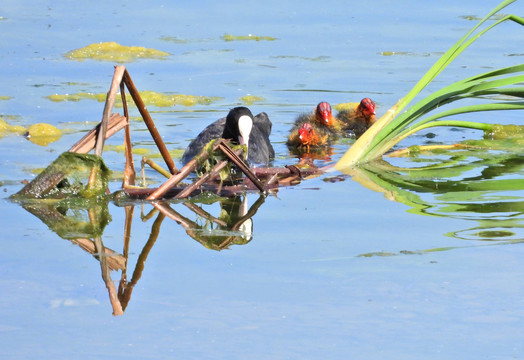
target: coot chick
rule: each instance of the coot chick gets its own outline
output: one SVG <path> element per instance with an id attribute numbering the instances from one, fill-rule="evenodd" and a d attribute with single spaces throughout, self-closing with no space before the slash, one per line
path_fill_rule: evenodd
<path id="1" fill-rule="evenodd" d="M 298 146 L 302 145 L 299 138 L 299 130 L 306 122 L 320 137 L 318 142 L 317 146 L 327 145 L 327 143 L 337 138 L 339 133 L 342 131 L 342 123 L 333 116 L 330 104 L 326 102 L 320 102 L 312 113 L 300 114 L 295 121 L 288 138 L 287 146 Z M 319 140 L 324 139 L 323 142 Z"/>
<path id="2" fill-rule="evenodd" d="M 343 130 L 350 134 L 354 134 L 354 136 L 359 137 L 375 122 L 375 103 L 369 98 L 364 98 L 356 105 L 350 109 L 340 111 L 337 115 L 337 119 L 342 123 Z"/>
<path id="3" fill-rule="evenodd" d="M 189 144 L 182 157 L 182 162 L 185 164 L 198 154 L 210 141 L 218 138 L 231 139 L 233 144 L 241 144 L 247 146 L 248 162 L 253 165 L 267 165 L 274 156 L 274 150 L 269 140 L 269 136 L 271 132 L 272 124 L 267 114 L 263 112 L 254 117 L 249 109 L 245 107 L 236 107 L 231 110 L 226 117 L 218 120 L 209 125 Z"/>
<path id="4" fill-rule="evenodd" d="M 318 104 L 313 112 L 299 115 L 295 121 L 295 126 L 299 127 L 306 122 L 324 127 L 335 133 L 340 130 L 342 125 L 339 120 L 334 117 L 332 113 L 331 105 L 327 102 L 322 101 Z"/>
<path id="5" fill-rule="evenodd" d="M 304 148 L 308 151 L 310 147 L 319 147 L 328 146 L 331 142 L 329 130 L 314 123 L 312 124 L 305 122 L 297 129 L 291 132 L 288 139 L 287 144 L 290 146 L 297 148 Z"/>

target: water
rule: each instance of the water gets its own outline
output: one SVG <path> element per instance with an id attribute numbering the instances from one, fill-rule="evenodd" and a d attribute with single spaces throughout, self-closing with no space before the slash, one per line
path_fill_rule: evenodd
<path id="1" fill-rule="evenodd" d="M 140 216 L 154 210 L 150 204 L 134 206 L 126 281 L 132 280 L 136 265 L 146 257 L 123 315 L 115 317 L 101 273 L 100 263 L 80 246 L 60 237 L 43 222 L 7 197 L 22 188 L 21 180 L 33 178 L 32 169 L 43 168 L 76 141 L 102 117 L 103 104 L 90 100 L 54 103 L 44 97 L 53 94 L 108 91 L 114 64 L 107 62 L 66 60 L 63 53 L 97 42 L 108 41 L 153 48 L 173 54 L 165 60 L 144 60 L 125 64 L 139 90 L 221 97 L 215 104 L 190 107 L 149 108 L 170 149 L 183 149 L 197 132 L 250 94 L 266 99 L 249 107 L 256 113 L 266 111 L 274 123 L 272 138 L 277 155 L 276 166 L 297 162 L 283 143 L 295 116 L 325 99 L 333 104 L 371 97 L 377 102 L 379 115 L 406 93 L 437 57 L 475 24 L 465 16 L 483 17 L 497 2 L 477 1 L 425 3 L 380 0 L 366 3 L 330 2 L 319 4 L 299 2 L 197 2 L 180 4 L 147 2 L 93 4 L 58 2 L 5 2 L 0 10 L 2 37 L 0 96 L 13 97 L 0 102 L 0 115 L 12 124 L 50 123 L 66 131 L 60 140 L 44 148 L 12 134 L 0 139 L 1 157 L 3 251 L 0 257 L 0 356 L 5 359 L 128 358 L 275 359 L 422 358 L 521 359 L 524 355 L 522 340 L 524 334 L 522 244 L 522 189 L 517 185 L 523 174 L 519 152 L 502 160 L 467 158 L 448 166 L 449 170 L 424 174 L 396 169 L 366 168 L 351 177 L 334 172 L 285 189 L 265 199 L 254 216 L 252 240 L 248 241 L 239 233 L 227 250 L 215 251 L 209 237 L 231 233 L 198 231 L 199 243 L 178 223 L 165 217 L 156 238 L 150 236 L 157 213 L 144 222 Z M 438 79 L 435 87 L 487 69 L 521 63 L 521 27 L 506 23 L 475 45 Z M 107 204 L 111 219 L 102 236 L 104 246 L 123 255 L 125 208 L 114 203 Z M 449 142 L 481 137 L 477 132 L 443 129 L 431 140 Z M 141 121 L 132 122 L 134 146 L 152 150 L 152 142 Z M 520 123 L 521 112 L 472 116 L 471 120 Z M 277 37 L 275 41 L 226 42 L 220 38 L 225 34 Z M 123 154 L 108 150 L 103 156 L 111 170 L 123 170 Z M 171 204 L 172 209 L 201 226 L 207 222 L 182 204 Z M 218 203 L 201 206 L 216 218 L 221 214 Z M 332 160 L 341 156 L 349 144 L 340 142 L 334 149 Z M 419 166 L 416 160 L 389 160 L 401 167 Z M 428 141 L 424 133 L 407 140 L 405 145 Z M 519 2 L 504 13 L 524 14 Z M 110 273 L 118 288 L 121 270 Z M 258 194 L 248 194 L 248 206 L 255 204 Z M 110 145 L 122 144 L 121 135 L 109 140 Z M 513 188 L 504 187 L 506 180 L 517 180 Z M 402 53 L 394 56 L 380 55 L 388 50 Z M 121 183 L 115 179 L 110 188 L 117 189 Z"/>

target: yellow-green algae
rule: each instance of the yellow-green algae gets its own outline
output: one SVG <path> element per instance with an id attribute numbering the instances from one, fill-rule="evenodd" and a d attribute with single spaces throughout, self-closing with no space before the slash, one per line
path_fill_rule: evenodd
<path id="1" fill-rule="evenodd" d="M 170 155 L 173 159 L 180 159 L 185 151 L 185 149 L 172 149 L 168 151 Z M 152 159 L 161 159 L 162 157 L 163 156 L 159 153 L 157 152 L 149 155 L 148 157 Z"/>
<path id="2" fill-rule="evenodd" d="M 337 111 L 350 110 L 355 109 L 358 105 L 360 103 L 356 102 L 350 102 L 346 103 L 340 103 L 333 106 L 333 108 Z"/>
<path id="3" fill-rule="evenodd" d="M 524 139 L 524 126 L 518 125 L 510 125 L 494 124 L 489 132 L 486 133 L 485 136 L 492 139 L 500 139 L 515 138 Z"/>
<path id="4" fill-rule="evenodd" d="M 252 40 L 259 41 L 263 40 L 268 41 L 273 41 L 278 39 L 273 37 L 267 36 L 258 36 L 250 34 L 246 36 L 244 35 L 236 36 L 238 35 L 225 34 L 222 38 L 223 40 L 228 41 L 241 41 Z"/>
<path id="5" fill-rule="evenodd" d="M 26 130 L 23 126 L 15 125 L 11 125 L 1 118 L 0 119 L 0 137 L 2 137 L 8 134 L 16 134 L 20 135 L 25 134 Z"/>
<path id="6" fill-rule="evenodd" d="M 111 151 L 119 153 L 124 153 L 125 151 L 125 144 L 120 144 L 122 145 L 105 145 L 104 147 L 104 151 Z M 148 155 L 152 152 L 151 151 L 150 149 L 144 148 L 133 147 L 132 152 L 136 155 L 140 155 L 145 156 L 143 155 Z"/>
<path id="7" fill-rule="evenodd" d="M 43 123 L 31 124 L 27 129 L 27 138 L 32 142 L 38 145 L 42 146 L 46 146 L 60 139 L 62 135 L 62 131 L 54 126 L 49 124 Z"/>
<path id="8" fill-rule="evenodd" d="M 137 46 L 127 46 L 121 45 L 115 42 L 102 42 L 89 45 L 85 47 L 77 49 L 68 52 L 64 55 L 67 59 L 82 61 L 88 59 L 103 61 L 110 61 L 120 63 L 132 62 L 138 59 L 163 59 L 171 54 L 166 52 L 154 49 Z"/>
<path id="9" fill-rule="evenodd" d="M 107 188 L 110 171 L 104 163 L 102 158 L 95 155 L 64 152 L 33 180 L 12 197 L 16 199 L 61 199 L 73 197 L 88 198 L 92 198 L 104 195 Z"/>
<path id="10" fill-rule="evenodd" d="M 145 148 L 133 147 L 132 152 L 136 155 L 146 156 L 151 159 L 161 159 L 162 155 L 158 152 L 154 152 L 153 153 L 154 149 Z M 125 144 L 117 145 L 110 145 L 106 144 L 104 147 L 104 151 L 111 151 L 124 154 L 125 150 Z M 173 149 L 168 151 L 172 158 L 181 158 L 185 150 L 186 149 Z"/>
<path id="11" fill-rule="evenodd" d="M 240 97 L 239 100 L 246 105 L 251 105 L 257 102 L 262 102 L 266 100 L 262 97 L 253 95 L 245 95 L 247 96 Z"/>
<path id="12" fill-rule="evenodd" d="M 45 97 L 54 102 L 70 101 L 74 101 L 76 102 L 85 99 L 91 99 L 96 100 L 100 102 L 104 102 L 106 98 L 107 94 L 103 93 L 97 93 L 99 94 L 84 92 L 80 92 L 73 94 L 54 94 Z"/>
<path id="13" fill-rule="evenodd" d="M 140 95 L 146 106 L 169 107 L 177 105 L 187 106 L 204 105 L 209 105 L 221 99 L 220 97 L 208 96 L 201 96 L 178 94 L 167 94 L 150 91 L 141 91 Z M 80 93 L 68 94 L 54 94 L 45 97 L 48 99 L 55 102 L 70 101 L 79 101 L 85 99 L 96 100 L 103 103 L 106 99 L 106 93 L 96 93 L 78 92 Z M 121 107 L 122 105 L 120 97 L 118 97 L 114 106 Z M 128 101 L 132 101 L 130 96 L 128 93 L 126 97 Z"/>
<path id="14" fill-rule="evenodd" d="M 139 93 L 146 104 L 152 105 L 160 107 L 169 107 L 174 105 L 193 106 L 198 104 L 201 105 L 208 105 L 221 99 L 220 97 L 205 96 L 201 96 L 178 94 L 168 94 L 160 93 L 152 91 L 143 91 Z"/>

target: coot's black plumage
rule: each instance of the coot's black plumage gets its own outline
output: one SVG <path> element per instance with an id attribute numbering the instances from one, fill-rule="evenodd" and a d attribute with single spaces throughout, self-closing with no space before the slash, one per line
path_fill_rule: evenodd
<path id="1" fill-rule="evenodd" d="M 229 112 L 227 116 L 216 121 L 209 125 L 189 144 L 182 157 L 182 161 L 184 164 L 188 162 L 202 150 L 204 146 L 214 139 L 220 138 L 231 139 L 234 144 L 246 143 L 248 150 L 248 161 L 253 165 L 267 165 L 274 156 L 274 150 L 269 140 L 269 136 L 271 132 L 272 124 L 267 114 L 263 112 L 254 117 L 249 109 L 245 107 L 236 107 Z M 239 126 L 239 121 L 245 122 L 247 120 L 246 116 L 251 119 L 251 131 L 248 130 L 248 142 L 243 138 Z"/>

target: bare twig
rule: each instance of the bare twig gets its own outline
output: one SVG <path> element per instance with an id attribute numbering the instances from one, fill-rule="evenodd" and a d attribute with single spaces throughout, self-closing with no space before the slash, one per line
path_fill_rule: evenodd
<path id="1" fill-rule="evenodd" d="M 264 185 L 260 181 L 251 171 L 244 162 L 227 144 L 224 140 L 219 142 L 219 147 L 222 152 L 234 163 L 238 166 L 241 170 L 253 183 L 261 192 L 265 191 Z"/>
<path id="2" fill-rule="evenodd" d="M 143 179 L 144 187 L 146 182 L 144 168 L 145 163 L 146 164 L 150 166 L 150 167 L 158 172 L 167 178 L 170 178 L 172 174 L 170 174 L 170 173 L 155 162 L 149 158 L 143 156 L 141 162 Z"/>
<path id="3" fill-rule="evenodd" d="M 125 127 L 124 135 L 125 153 L 125 159 L 126 157 L 123 183 L 123 187 L 135 185 L 136 173 L 134 165 L 133 158 L 131 139 L 130 129 L 129 122 L 129 115 L 125 93 L 125 87 L 123 81 L 120 84 L 120 90 L 124 113 L 124 117 L 127 119 L 127 123 Z"/>
<path id="4" fill-rule="evenodd" d="M 172 174 L 176 174 L 178 171 L 171 156 L 156 127 L 144 103 L 129 74 L 126 69 L 124 73 L 123 80 L 127 87 L 133 100 L 139 111 L 162 156 L 168 168 Z"/>
<path id="5" fill-rule="evenodd" d="M 223 160 L 214 166 L 212 170 L 206 173 L 175 196 L 176 199 L 182 199 L 188 197 L 194 190 L 198 188 L 203 184 L 212 179 L 224 168 L 228 165 L 228 160 Z"/>
<path id="6" fill-rule="evenodd" d="M 113 108 L 117 93 L 125 71 L 125 67 L 121 65 L 115 67 L 113 78 L 109 92 L 108 92 L 104 108 L 101 124 L 97 138 L 96 143 L 95 150 L 95 154 L 99 156 L 103 155 L 102 154 L 109 120 Z"/>
<path id="7" fill-rule="evenodd" d="M 93 149 L 94 149 L 96 141 L 95 137 L 99 130 L 101 125 L 100 123 L 91 130 L 80 140 L 72 146 L 69 150 L 69 152 L 83 153 L 87 153 Z M 125 127 L 127 123 L 127 119 L 119 114 L 113 114 L 110 119 L 106 133 L 106 139 L 110 137 L 120 130 Z"/>
<path id="8" fill-rule="evenodd" d="M 193 171 L 197 168 L 197 158 L 204 160 L 210 155 L 206 152 L 203 152 L 196 157 L 190 161 L 181 169 L 179 173 L 173 175 L 163 184 L 147 197 L 147 200 L 155 200 L 162 197 L 163 195 L 185 178 Z"/>

